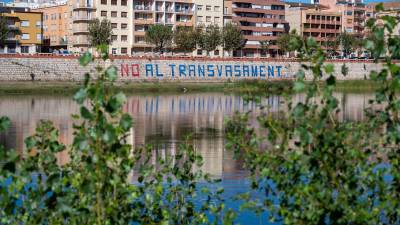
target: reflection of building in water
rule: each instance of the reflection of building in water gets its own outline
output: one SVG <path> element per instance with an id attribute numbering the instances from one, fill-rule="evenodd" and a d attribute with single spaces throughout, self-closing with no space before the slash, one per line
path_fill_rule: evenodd
<path id="1" fill-rule="evenodd" d="M 233 160 L 231 152 L 225 152 L 223 135 L 224 123 L 224 118 L 231 115 L 236 111 L 245 112 L 251 110 L 256 114 L 260 112 L 255 102 L 245 103 L 242 97 L 231 95 L 203 93 L 203 94 L 172 95 L 152 96 L 134 96 L 128 97 L 128 101 L 123 110 L 130 113 L 134 119 L 134 126 L 127 142 L 137 146 L 152 144 L 159 150 L 157 154 L 165 155 L 174 155 L 187 134 L 193 134 L 193 142 L 197 150 L 204 158 L 203 170 L 219 177 L 225 173 L 236 173 L 240 168 L 240 164 Z M 72 122 L 70 118 L 70 114 L 79 112 L 79 108 L 70 98 L 62 97 L 53 97 L 1 96 L 0 101 L 0 115 L 5 115 L 10 117 L 12 121 L 12 128 L 6 133 L 0 135 L 0 144 L 5 144 L 8 148 L 23 149 L 23 140 L 34 132 L 37 123 L 42 119 L 51 120 L 60 132 L 60 141 L 66 144 L 72 143 Z M 363 111 L 372 95 L 356 94 L 336 94 L 340 102 L 341 111 L 338 116 L 343 119 L 350 120 L 358 120 L 363 119 Z M 261 105 L 267 105 L 267 113 L 278 113 L 286 109 L 284 105 L 280 104 L 285 98 L 278 96 L 272 96 L 261 100 Z M 64 163 L 68 161 L 68 156 L 65 152 L 59 155 L 59 162 Z M 304 99 L 303 94 L 292 97 L 293 103 Z"/>

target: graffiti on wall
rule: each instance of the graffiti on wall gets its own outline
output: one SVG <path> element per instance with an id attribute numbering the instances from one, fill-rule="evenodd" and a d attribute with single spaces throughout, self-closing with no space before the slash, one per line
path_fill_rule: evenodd
<path id="1" fill-rule="evenodd" d="M 155 78 L 162 79 L 168 77 L 173 79 L 208 78 L 251 78 L 286 78 L 290 77 L 285 68 L 281 65 L 250 64 L 212 64 L 208 63 L 204 64 L 183 64 L 167 63 L 163 64 L 153 63 L 145 63 L 143 64 L 121 64 L 120 69 L 121 76 L 144 78 Z"/>

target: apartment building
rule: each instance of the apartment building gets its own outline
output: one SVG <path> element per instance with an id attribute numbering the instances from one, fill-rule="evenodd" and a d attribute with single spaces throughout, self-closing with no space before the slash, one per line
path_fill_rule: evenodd
<path id="1" fill-rule="evenodd" d="M 287 32 L 288 24 L 285 18 L 285 3 L 279 0 L 232 0 L 232 21 L 238 25 L 241 29 L 247 42 L 243 49 L 234 53 L 235 56 L 244 55 L 242 56 L 251 57 L 258 56 L 260 48 L 260 41 L 267 41 L 269 44 L 269 54 L 273 56 L 277 54 L 279 49 L 275 42 L 280 34 Z"/>
<path id="2" fill-rule="evenodd" d="M 88 29 L 90 21 L 94 18 L 96 8 L 95 7 L 92 0 L 78 0 L 74 1 L 70 0 L 68 3 L 70 18 L 72 21 L 72 28 L 71 32 L 72 34 L 68 41 L 68 49 L 74 52 L 80 52 L 87 51 L 89 47 L 88 33 Z"/>
<path id="3" fill-rule="evenodd" d="M 323 47 L 321 48 L 329 49 L 335 47 L 330 44 L 336 42 L 337 37 L 342 31 L 342 14 L 339 12 L 326 11 L 324 6 L 317 6 L 309 4 L 297 4 L 293 3 L 287 5 L 286 10 L 286 20 L 289 22 L 290 30 L 296 30 L 298 34 L 299 34 L 306 38 L 309 37 L 314 37 L 317 42 Z"/>
<path id="4" fill-rule="evenodd" d="M 113 28 L 112 43 L 110 47 L 110 54 L 130 54 L 130 46 L 132 46 L 132 1 L 124 0 L 78 0 L 76 1 L 69 1 L 69 3 L 71 10 L 73 24 L 72 25 L 72 34 L 71 43 L 69 48 L 73 51 L 80 52 L 86 51 L 90 45 L 88 34 L 89 34 L 89 25 L 90 21 L 96 18 L 100 20 L 106 18 L 110 21 Z"/>
<path id="5" fill-rule="evenodd" d="M 43 12 L 43 36 L 44 43 L 47 43 L 50 51 L 57 49 L 67 49 L 68 45 L 68 40 L 71 35 L 72 23 L 70 16 L 70 11 L 67 2 L 63 2 L 55 4 L 49 4 L 43 5 L 36 9 L 32 9 L 33 12 Z"/>
<path id="6" fill-rule="evenodd" d="M 193 27 L 195 24 L 195 4 L 190 0 L 166 0 L 168 1 L 160 0 L 133 0 L 133 36 L 132 55 L 141 55 L 152 51 L 152 46 L 145 42 L 145 33 L 149 27 L 154 24 L 161 24 L 169 26 L 174 29 L 178 26 L 182 26 Z"/>
<path id="7" fill-rule="evenodd" d="M 384 10 L 379 12 L 376 12 L 375 8 L 378 3 L 371 3 L 367 5 L 368 11 L 367 17 L 372 18 L 376 18 L 378 24 L 383 24 L 383 22 L 380 18 L 387 15 L 387 16 L 391 16 L 395 17 L 400 18 L 400 2 L 384 2 L 383 5 Z M 393 30 L 393 34 L 396 35 L 400 35 L 400 23 L 396 25 L 396 26 Z"/>
<path id="8" fill-rule="evenodd" d="M 43 22 L 43 14 L 40 12 L 31 12 L 28 8 L 8 7 L 0 7 L 0 15 L 6 17 L 7 19 L 8 26 L 11 30 L 8 34 L 7 38 L 4 43 L 0 43 L 0 53 L 36 53 L 41 51 L 43 32 L 42 26 Z"/>
<path id="9" fill-rule="evenodd" d="M 367 8 L 363 0 L 315 0 L 314 2 L 328 7 L 327 11 L 336 12 L 341 13 L 342 17 L 342 31 L 353 34 L 360 37 L 364 36 L 364 33 L 366 17 Z"/>
<path id="10" fill-rule="evenodd" d="M 224 25 L 224 0 L 193 0 L 193 2 L 196 7 L 196 26 L 202 26 L 206 27 L 211 24 L 219 27 L 222 29 Z M 221 47 L 210 53 L 210 56 L 215 57 L 222 56 L 222 51 L 223 51 L 222 47 Z M 207 54 L 206 51 L 198 50 L 196 52 L 196 56 L 204 56 Z"/>
<path id="11" fill-rule="evenodd" d="M 224 10 L 223 13 L 224 21 L 224 25 L 226 25 L 228 23 L 232 23 L 232 0 L 224 0 L 223 2 L 223 6 Z"/>

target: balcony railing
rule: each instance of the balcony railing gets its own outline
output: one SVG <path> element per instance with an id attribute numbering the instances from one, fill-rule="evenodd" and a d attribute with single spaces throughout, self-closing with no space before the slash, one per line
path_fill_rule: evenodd
<path id="1" fill-rule="evenodd" d="M 89 10 L 93 10 L 95 9 L 93 5 L 83 4 L 78 3 L 74 5 L 73 4 L 73 9 L 75 10 L 84 9 Z"/>
<path id="2" fill-rule="evenodd" d="M 134 8 L 136 10 L 150 10 L 153 8 L 151 6 L 137 5 L 135 5 Z"/>

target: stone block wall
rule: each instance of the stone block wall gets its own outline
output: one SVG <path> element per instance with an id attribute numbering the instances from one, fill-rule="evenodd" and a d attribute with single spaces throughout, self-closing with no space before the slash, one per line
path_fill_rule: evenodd
<path id="1" fill-rule="evenodd" d="M 82 81 L 85 73 L 95 71 L 96 66 L 105 66 L 114 65 L 118 68 L 119 80 L 126 82 L 164 81 L 179 82 L 222 82 L 249 79 L 263 79 L 272 80 L 293 79 L 301 66 L 300 62 L 293 60 L 229 59 L 215 59 L 199 58 L 195 59 L 181 58 L 172 58 L 156 59 L 125 57 L 115 57 L 105 62 L 97 60 L 86 67 L 80 66 L 77 57 L 32 56 L 10 55 L 0 55 L 0 81 L 18 81 L 31 80 L 31 74 L 34 74 L 35 80 L 48 81 Z M 335 74 L 338 80 L 344 80 L 367 79 L 371 71 L 381 69 L 382 65 L 373 63 L 372 61 L 327 61 L 335 66 Z M 348 76 L 343 76 L 341 72 L 344 64 L 348 67 Z M 306 74 L 306 79 L 311 79 L 311 74 Z"/>

